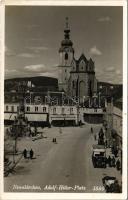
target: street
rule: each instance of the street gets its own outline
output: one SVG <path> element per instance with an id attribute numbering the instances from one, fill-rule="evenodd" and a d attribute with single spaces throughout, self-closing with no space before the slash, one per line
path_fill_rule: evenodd
<path id="1" fill-rule="evenodd" d="M 60 127 L 45 128 L 44 131 L 45 138 L 33 141 L 30 137 L 23 138 L 18 142 L 18 146 L 19 150 L 24 150 L 24 148 L 29 150 L 32 148 L 34 152 L 34 159 L 22 159 L 16 167 L 14 173 L 4 178 L 5 182 L 4 183 L 5 189 L 4 187 L 5 192 L 68 192 L 105 192 L 102 183 L 102 178 L 107 175 L 111 175 L 120 178 L 121 176 L 117 170 L 113 168 L 94 168 L 92 164 L 91 156 L 92 152 L 92 144 L 94 143 L 94 139 L 93 135 L 90 131 L 91 125 L 87 124 L 82 127 L 66 127 L 58 128 Z M 94 132 L 98 132 L 102 125 L 93 125 Z M 57 142 L 53 144 L 52 139 L 56 137 Z M 34 186 L 34 189 L 27 186 Z"/>

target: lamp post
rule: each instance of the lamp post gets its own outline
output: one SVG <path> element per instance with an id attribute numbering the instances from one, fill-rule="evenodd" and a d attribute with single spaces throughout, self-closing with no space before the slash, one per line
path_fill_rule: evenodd
<path id="1" fill-rule="evenodd" d="M 99 109 L 101 106 L 101 95 L 100 97 L 101 93 L 100 91 L 99 93 L 99 99 L 98 97 L 99 103 Z"/>

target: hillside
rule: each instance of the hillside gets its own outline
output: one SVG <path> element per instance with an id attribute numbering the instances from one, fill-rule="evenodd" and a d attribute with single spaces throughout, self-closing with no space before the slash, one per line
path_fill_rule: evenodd
<path id="1" fill-rule="evenodd" d="M 18 78 L 6 79 L 5 82 L 5 91 L 7 92 L 12 90 L 16 90 L 17 92 L 18 88 L 18 87 L 21 82 L 27 84 L 29 80 L 30 82 L 31 80 L 32 85 L 34 85 L 37 90 L 39 88 L 45 90 L 46 88 L 46 90 L 50 89 L 55 90 L 58 88 L 58 80 L 55 78 L 47 77 L 39 76 L 37 77 L 32 77 Z"/>

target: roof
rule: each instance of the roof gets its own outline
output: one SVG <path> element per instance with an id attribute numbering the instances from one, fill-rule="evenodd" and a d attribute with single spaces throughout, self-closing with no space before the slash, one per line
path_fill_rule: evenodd
<path id="1" fill-rule="evenodd" d="M 94 144 L 93 147 L 93 149 L 105 149 L 104 145 L 98 145 Z"/>

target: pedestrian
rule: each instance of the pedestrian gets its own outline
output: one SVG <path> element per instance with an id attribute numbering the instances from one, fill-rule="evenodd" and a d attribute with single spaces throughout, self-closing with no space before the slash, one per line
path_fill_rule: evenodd
<path id="1" fill-rule="evenodd" d="M 30 159 L 32 159 L 34 154 L 33 150 L 31 148 L 30 153 Z"/>
<path id="2" fill-rule="evenodd" d="M 111 160 L 111 166 L 114 167 L 115 167 L 115 160 L 114 155 Z"/>
<path id="3" fill-rule="evenodd" d="M 94 136 L 95 142 L 96 140 L 96 134 L 95 132 Z"/>
<path id="4" fill-rule="evenodd" d="M 116 163 L 116 167 L 119 172 L 120 168 L 121 164 L 119 158 Z"/>
<path id="5" fill-rule="evenodd" d="M 91 133 L 93 133 L 93 128 L 91 126 Z"/>
<path id="6" fill-rule="evenodd" d="M 107 149 L 107 140 L 105 140 L 105 146 Z"/>
<path id="7" fill-rule="evenodd" d="M 118 153 L 118 149 L 116 148 L 115 147 L 114 152 L 115 157 L 117 157 Z"/>
<path id="8" fill-rule="evenodd" d="M 110 168 L 111 166 L 111 157 L 109 156 L 107 160 L 107 162 Z"/>
<path id="9" fill-rule="evenodd" d="M 28 150 L 24 149 L 23 153 L 25 160 L 27 157 L 27 151 Z"/>

